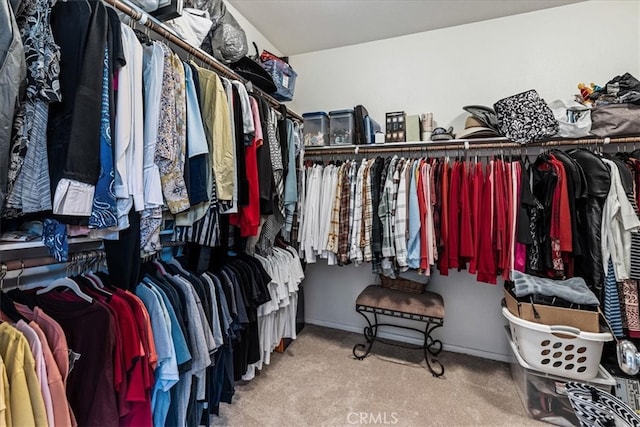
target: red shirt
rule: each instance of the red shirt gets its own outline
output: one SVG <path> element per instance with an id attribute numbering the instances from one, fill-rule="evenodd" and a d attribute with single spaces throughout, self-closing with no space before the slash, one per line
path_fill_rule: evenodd
<path id="1" fill-rule="evenodd" d="M 472 220 L 472 210 L 470 198 L 470 189 L 472 186 L 469 182 L 470 173 L 467 169 L 466 165 L 463 161 L 460 166 L 461 170 L 460 205 L 459 249 L 460 263 L 460 268 L 466 268 L 467 262 L 473 260 L 474 256 L 474 244 Z"/>
<path id="2" fill-rule="evenodd" d="M 129 412 L 130 406 L 126 398 L 128 385 L 127 376 L 127 370 L 132 366 L 127 366 L 125 352 L 125 348 L 128 344 L 127 350 L 130 350 L 130 346 L 131 342 L 128 338 L 131 332 L 121 320 L 116 309 L 105 296 L 85 285 L 82 290 L 93 298 L 95 302 L 102 305 L 108 309 L 113 316 L 114 328 L 116 335 L 115 347 L 113 355 L 114 379 L 114 388 L 117 395 L 118 405 L 118 414 L 120 417 Z"/>
<path id="3" fill-rule="evenodd" d="M 506 215 L 504 183 L 504 171 L 503 169 L 505 166 L 502 160 L 496 160 L 494 164 L 494 197 L 493 201 L 494 213 L 494 236 L 493 240 L 497 263 L 497 272 L 501 272 L 504 265 L 503 255 L 505 239 L 505 219 Z"/>
<path id="4" fill-rule="evenodd" d="M 236 226 L 240 226 L 240 232 L 242 237 L 251 237 L 257 235 L 260 221 L 260 196 L 258 172 L 257 159 L 257 151 L 256 138 L 254 138 L 251 145 L 245 146 L 245 161 L 246 173 L 248 184 L 249 202 L 247 206 L 239 207 L 239 213 L 230 215 L 229 220 L 230 224 Z"/>
<path id="5" fill-rule="evenodd" d="M 479 227 L 479 238 L 477 262 L 478 272 L 477 277 L 477 281 L 492 284 L 496 284 L 496 263 L 494 239 L 494 234 L 492 230 L 493 216 L 493 201 L 494 171 L 496 168 L 491 163 L 487 167 L 487 176 L 483 188 L 482 203 L 480 209 L 481 215 Z"/>
<path id="6" fill-rule="evenodd" d="M 477 270 L 477 263 L 479 256 L 479 244 L 480 240 L 479 236 L 480 232 L 481 209 L 481 205 L 484 183 L 484 176 L 482 168 L 482 164 L 478 162 L 475 165 L 475 169 L 473 178 L 471 206 L 473 243 L 473 256 L 470 261 L 469 269 L 469 273 L 476 274 Z"/>
<path id="7" fill-rule="evenodd" d="M 452 167 L 450 177 L 449 200 L 448 225 L 449 241 L 448 246 L 449 268 L 459 268 L 459 239 L 460 205 L 460 189 L 461 185 L 460 178 L 460 164 L 457 160 Z"/>
<path id="8" fill-rule="evenodd" d="M 449 262 L 449 202 L 449 165 L 446 161 L 442 166 L 441 198 L 442 204 L 440 231 L 442 249 L 439 260 L 439 270 L 441 275 L 448 276 Z"/>
<path id="9" fill-rule="evenodd" d="M 153 371 L 150 360 L 151 350 L 149 346 L 149 326 L 147 325 L 148 313 L 146 313 L 146 309 L 140 300 L 130 292 L 117 289 L 116 294 L 124 300 L 131 311 L 139 339 L 138 342 L 140 354 L 139 358 L 138 369 L 134 369 L 129 377 L 129 387 L 128 400 L 135 401 L 128 414 L 120 419 L 120 425 L 133 427 L 144 426 L 152 426 L 151 393 L 154 384 Z"/>
<path id="10" fill-rule="evenodd" d="M 556 171 L 558 174 L 558 182 L 556 185 L 560 187 L 559 222 L 560 227 L 559 231 L 560 247 L 562 252 L 573 252 L 572 241 L 572 232 L 571 221 L 572 221 L 569 203 L 568 181 L 567 178 L 563 163 L 552 157 L 551 163 L 556 167 Z"/>

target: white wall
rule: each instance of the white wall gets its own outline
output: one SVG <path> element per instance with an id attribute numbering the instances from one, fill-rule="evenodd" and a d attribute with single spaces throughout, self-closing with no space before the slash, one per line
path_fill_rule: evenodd
<path id="1" fill-rule="evenodd" d="M 363 103 L 378 122 L 383 123 L 385 112 L 403 110 L 412 115 L 431 110 L 439 123 L 446 124 L 462 113 L 461 106 L 476 104 L 492 105 L 496 100 L 534 87 L 547 100 L 572 96 L 579 81 L 605 83 L 614 76 L 627 71 L 640 78 L 640 1 L 589 1 L 558 8 L 353 46 L 293 56 L 289 60 L 298 74 L 295 97 L 291 107 L 298 112 L 340 109 Z M 506 361 L 509 352 L 502 327 L 505 322 L 500 313 L 501 287 L 478 283 L 467 272 L 451 272 L 449 277 L 434 276 L 429 288 L 444 295 L 447 314 L 444 327 L 438 334 L 449 349 Z M 354 310 L 355 298 L 364 287 L 375 280 L 368 264 L 358 267 L 328 267 L 324 261 L 308 266 L 305 284 L 306 321 L 312 323 L 361 332 L 365 322 Z"/>
<path id="2" fill-rule="evenodd" d="M 534 88 L 548 101 L 577 93 L 577 83 L 582 81 L 604 83 L 614 76 L 628 71 L 640 78 L 639 1 L 626 1 L 591 1 L 498 19 L 341 48 L 291 56 L 290 62 L 298 74 L 295 97 L 290 107 L 299 113 L 348 108 L 358 104 L 365 105 L 373 117 L 382 124 L 385 112 L 403 110 L 410 114 L 432 111 L 439 124 L 446 124 L 463 111 L 461 106 L 476 104 L 491 105 L 500 98 Z"/>
<path id="3" fill-rule="evenodd" d="M 243 30 L 244 30 L 247 37 L 248 47 L 248 55 L 252 56 L 255 55 L 255 50 L 252 44 L 254 41 L 257 45 L 259 50 L 258 54 L 265 50 L 269 51 L 279 56 L 282 55 L 281 51 L 276 47 L 259 31 L 236 9 L 229 3 L 225 0 L 225 4 L 228 10 L 234 17 L 240 25 Z"/>

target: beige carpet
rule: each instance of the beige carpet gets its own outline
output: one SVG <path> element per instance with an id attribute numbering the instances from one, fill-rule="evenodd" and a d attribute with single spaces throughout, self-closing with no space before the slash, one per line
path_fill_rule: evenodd
<path id="1" fill-rule="evenodd" d="M 444 352 L 439 357 L 446 369 L 444 377 L 434 378 L 427 369 L 420 352 L 375 343 L 371 354 L 361 361 L 354 359 L 351 351 L 354 344 L 362 341 L 362 335 L 308 325 L 283 354 L 274 353 L 271 363 L 253 381 L 237 386 L 233 404 L 221 404 L 219 417 L 214 419 L 213 425 L 238 426 L 339 426 L 362 425 L 429 426 L 535 426 L 545 425 L 527 417 L 510 375 L 509 365 L 470 356 Z"/>

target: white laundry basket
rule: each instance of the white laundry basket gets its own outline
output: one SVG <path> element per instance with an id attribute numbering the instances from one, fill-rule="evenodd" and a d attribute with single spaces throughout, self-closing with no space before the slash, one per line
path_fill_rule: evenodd
<path id="1" fill-rule="evenodd" d="M 511 314 L 507 308 L 503 307 L 502 312 L 509 322 L 512 337 L 520 354 L 525 361 L 538 370 L 568 378 L 583 380 L 591 380 L 597 376 L 604 342 L 609 341 L 613 339 L 610 333 L 597 333 L 585 332 L 573 327 L 558 325 L 549 326 L 531 322 L 521 319 Z"/>

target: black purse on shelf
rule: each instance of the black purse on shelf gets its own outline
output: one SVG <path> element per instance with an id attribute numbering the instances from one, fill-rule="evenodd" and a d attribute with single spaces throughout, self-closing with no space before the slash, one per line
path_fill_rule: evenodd
<path id="1" fill-rule="evenodd" d="M 535 90 L 529 90 L 497 101 L 494 105 L 494 109 L 496 113 L 498 122 L 498 127 L 501 134 L 518 143 L 525 144 L 554 136 L 558 131 L 558 123 L 551 109 Z"/>

